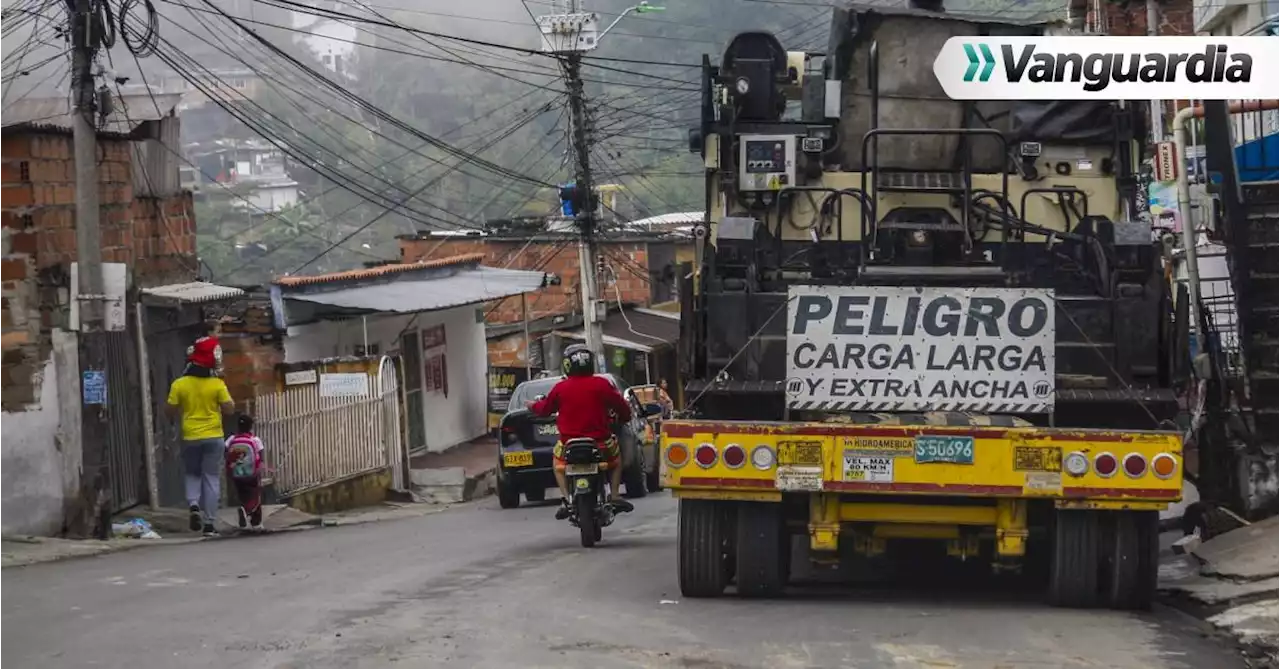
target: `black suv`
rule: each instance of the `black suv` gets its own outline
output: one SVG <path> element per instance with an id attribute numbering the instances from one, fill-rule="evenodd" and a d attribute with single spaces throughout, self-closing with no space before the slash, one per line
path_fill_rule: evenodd
<path id="1" fill-rule="evenodd" d="M 549 417 L 536 416 L 526 408 L 526 403 L 546 395 L 564 376 L 537 378 L 520 384 L 513 391 L 507 410 L 499 425 L 499 441 L 497 491 L 501 507 L 507 509 L 519 507 L 521 493 L 531 503 L 545 500 L 546 489 L 556 487 L 553 471 L 553 449 L 559 438 L 554 415 Z M 596 374 L 607 379 L 631 404 L 632 420 L 617 427 L 623 470 L 624 494 L 631 499 L 646 496 L 644 451 L 639 446 L 647 413 L 655 407 L 641 407 L 624 382 L 611 374 Z"/>

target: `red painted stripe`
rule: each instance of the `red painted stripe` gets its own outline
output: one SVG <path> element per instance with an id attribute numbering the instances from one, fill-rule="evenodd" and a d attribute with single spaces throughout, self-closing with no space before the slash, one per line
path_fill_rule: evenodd
<path id="1" fill-rule="evenodd" d="M 1069 498 L 1084 498 L 1088 499 L 1099 498 L 1119 498 L 1132 499 L 1136 501 L 1153 498 L 1160 499 L 1177 499 L 1182 492 L 1178 489 L 1136 489 L 1114 488 L 1066 487 L 1063 490 L 1063 496 Z"/>
<path id="2" fill-rule="evenodd" d="M 1009 428 L 1000 428 L 988 426 L 917 426 L 814 425 L 794 423 L 738 422 L 722 422 L 718 421 L 692 422 L 668 422 L 663 424 L 663 434 L 668 437 L 688 439 L 699 433 L 716 435 L 724 433 L 797 437 L 812 436 L 863 436 L 874 437 L 915 436 L 923 434 L 960 434 L 982 439 L 1004 439 L 1010 436 Z M 1036 436 L 1050 441 L 1132 443 L 1138 435 L 1132 432 L 1119 432 L 1107 431 L 1091 432 L 1059 428 L 1039 428 Z"/>
<path id="3" fill-rule="evenodd" d="M 966 484 L 899 483 L 890 483 L 844 482 L 826 481 L 823 489 L 841 492 L 889 492 L 980 495 L 1020 496 L 1024 490 L 1021 486 L 984 485 Z"/>
<path id="4" fill-rule="evenodd" d="M 759 488 L 775 489 L 775 481 L 771 479 L 720 478 L 714 477 L 693 477 L 685 476 L 680 479 L 679 486 L 716 487 Z"/>

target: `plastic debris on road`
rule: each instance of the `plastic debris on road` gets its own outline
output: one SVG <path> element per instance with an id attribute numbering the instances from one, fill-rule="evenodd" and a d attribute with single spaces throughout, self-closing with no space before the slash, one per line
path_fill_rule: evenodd
<path id="1" fill-rule="evenodd" d="M 139 518 L 134 518 L 122 523 L 112 523 L 112 530 L 114 535 L 131 538 L 152 539 L 160 539 L 161 537 L 146 520 Z"/>

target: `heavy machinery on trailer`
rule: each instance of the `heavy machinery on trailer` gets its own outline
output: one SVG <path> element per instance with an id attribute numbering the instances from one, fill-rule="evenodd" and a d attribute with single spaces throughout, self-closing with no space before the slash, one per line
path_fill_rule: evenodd
<path id="1" fill-rule="evenodd" d="M 895 549 L 899 541 L 934 540 L 955 558 L 987 560 L 996 571 L 1047 570 L 1051 600 L 1063 606 L 1137 608 L 1149 605 L 1155 588 L 1158 512 L 1181 497 L 1183 461 L 1176 388 L 1188 375 L 1187 314 L 1176 309 L 1150 227 L 1132 215 L 1143 111 L 1119 102 L 958 102 L 945 97 L 932 69 L 940 48 L 951 37 L 1038 35 L 1045 27 L 941 12 L 937 7 L 834 9 L 829 46 L 821 61 L 786 49 L 772 34 L 751 31 L 732 38 L 716 67 L 703 57 L 702 126 L 690 133 L 690 149 L 702 154 L 707 172 L 707 224 L 695 230 L 697 268 L 681 295 L 684 390 L 692 414 L 662 425 L 662 480 L 679 499 L 679 582 L 686 597 L 718 597 L 732 584 L 740 596 L 776 596 L 789 580 L 792 544 L 804 542 L 815 564 L 864 563 Z"/>

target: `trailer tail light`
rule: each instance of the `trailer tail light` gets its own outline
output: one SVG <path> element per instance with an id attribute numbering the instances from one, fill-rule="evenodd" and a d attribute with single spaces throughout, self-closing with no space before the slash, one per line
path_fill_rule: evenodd
<path id="1" fill-rule="evenodd" d="M 1152 473 L 1159 478 L 1164 479 L 1169 479 L 1177 472 L 1177 464 L 1176 460 L 1173 456 L 1166 453 L 1161 453 L 1152 460 L 1151 467 Z"/>
<path id="2" fill-rule="evenodd" d="M 1145 458 L 1139 453 L 1130 453 L 1124 457 L 1123 465 L 1126 475 L 1132 478 L 1138 478 L 1144 475 L 1147 470 L 1147 463 Z"/>
<path id="3" fill-rule="evenodd" d="M 694 458 L 698 465 L 704 468 L 709 468 L 715 465 L 718 455 L 714 446 L 709 443 L 703 443 L 697 447 L 694 454 Z"/>
<path id="4" fill-rule="evenodd" d="M 732 469 L 736 469 L 742 466 L 746 461 L 746 452 L 740 445 L 734 444 L 730 444 L 725 448 L 722 456 L 725 466 Z"/>
<path id="5" fill-rule="evenodd" d="M 1114 475 L 1118 468 L 1118 463 L 1115 457 L 1109 453 L 1101 453 L 1094 458 L 1094 470 L 1099 477 L 1108 478 Z"/>
<path id="6" fill-rule="evenodd" d="M 1070 453 L 1064 458 L 1063 463 L 1064 469 L 1069 475 L 1079 477 L 1084 475 L 1088 472 L 1089 466 L 1088 459 L 1083 452 L 1076 451 Z"/>
<path id="7" fill-rule="evenodd" d="M 754 467 L 760 470 L 770 470 L 774 465 L 775 459 L 774 452 L 767 445 L 760 445 L 753 450 L 751 456 L 751 460 Z"/>
<path id="8" fill-rule="evenodd" d="M 688 462 L 689 456 L 688 448 L 683 443 L 675 443 L 667 448 L 666 453 L 667 462 L 673 467 L 682 467 Z"/>

